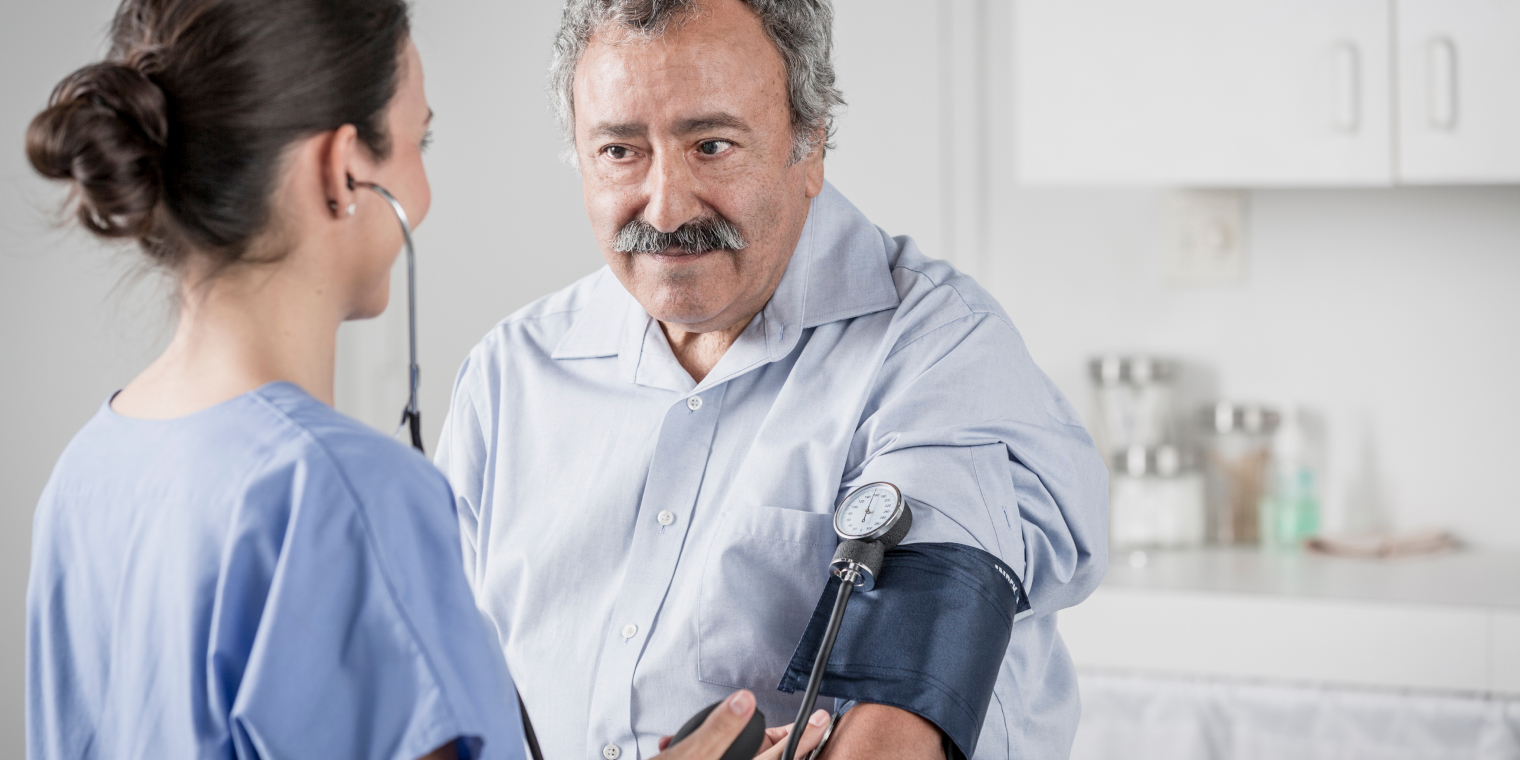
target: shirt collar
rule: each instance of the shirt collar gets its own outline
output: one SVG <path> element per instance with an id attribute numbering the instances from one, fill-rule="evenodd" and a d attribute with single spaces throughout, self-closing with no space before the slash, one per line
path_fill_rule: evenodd
<path id="1" fill-rule="evenodd" d="M 795 346 L 804 329 L 897 307 L 900 301 L 891 275 L 887 235 L 877 228 L 833 186 L 826 182 L 823 191 L 813 199 L 797 247 L 771 300 L 728 351 L 736 361 L 722 361 L 701 385 L 705 387 L 720 383 L 758 363 L 783 359 Z M 568 359 L 618 356 L 622 377 L 629 382 L 643 382 L 641 366 L 652 361 L 663 366 L 670 350 L 652 319 L 606 267 L 593 286 L 588 302 L 552 353 L 554 359 Z"/>

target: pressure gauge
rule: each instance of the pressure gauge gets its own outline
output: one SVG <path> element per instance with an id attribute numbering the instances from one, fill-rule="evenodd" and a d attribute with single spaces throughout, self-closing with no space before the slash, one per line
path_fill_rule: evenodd
<path id="1" fill-rule="evenodd" d="M 837 534 L 844 540 L 873 541 L 886 535 L 899 521 L 906 510 L 902 493 L 893 485 L 884 481 L 864 485 L 849 493 L 836 511 L 834 518 L 834 526 Z"/>

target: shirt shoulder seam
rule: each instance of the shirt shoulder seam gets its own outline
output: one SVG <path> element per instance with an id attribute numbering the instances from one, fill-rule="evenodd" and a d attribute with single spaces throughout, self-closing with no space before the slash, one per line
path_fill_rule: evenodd
<path id="1" fill-rule="evenodd" d="M 952 291 L 966 308 L 973 314 L 986 313 L 997 314 L 996 310 L 987 306 L 975 306 L 968 300 L 958 287 L 948 282 L 937 282 L 924 271 L 900 264 L 893 268 L 913 273 L 927 281 L 934 288 L 944 287 Z"/>
<path id="2" fill-rule="evenodd" d="M 998 313 L 994 311 L 973 312 L 950 319 L 925 331 L 909 340 L 893 347 L 885 359 L 889 360 L 904 349 L 944 329 L 963 321 L 970 320 L 980 321 L 990 316 L 995 318 L 1012 329 L 1012 325 Z"/>

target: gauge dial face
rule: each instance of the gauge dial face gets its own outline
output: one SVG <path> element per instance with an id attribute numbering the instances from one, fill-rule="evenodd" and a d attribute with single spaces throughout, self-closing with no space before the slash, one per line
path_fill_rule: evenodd
<path id="1" fill-rule="evenodd" d="M 851 493 L 836 511 L 834 521 L 836 532 L 847 540 L 879 537 L 888 530 L 899 514 L 901 499 L 899 491 L 889 483 L 876 483 L 861 487 Z"/>

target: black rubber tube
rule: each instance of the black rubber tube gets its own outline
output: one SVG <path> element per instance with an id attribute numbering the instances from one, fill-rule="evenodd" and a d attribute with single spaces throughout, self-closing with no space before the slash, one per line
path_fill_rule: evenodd
<path id="1" fill-rule="evenodd" d="M 521 697 L 520 691 L 516 691 L 519 704 L 525 742 L 528 748 L 532 760 L 544 760 L 539 746 L 534 728 Z"/>
<path id="2" fill-rule="evenodd" d="M 802 704 L 789 737 L 781 760 L 795 760 L 795 754 L 809 717 L 815 705 L 829 658 L 838 635 L 848 600 L 854 589 L 853 582 L 841 579 L 840 588 L 806 688 Z"/>

